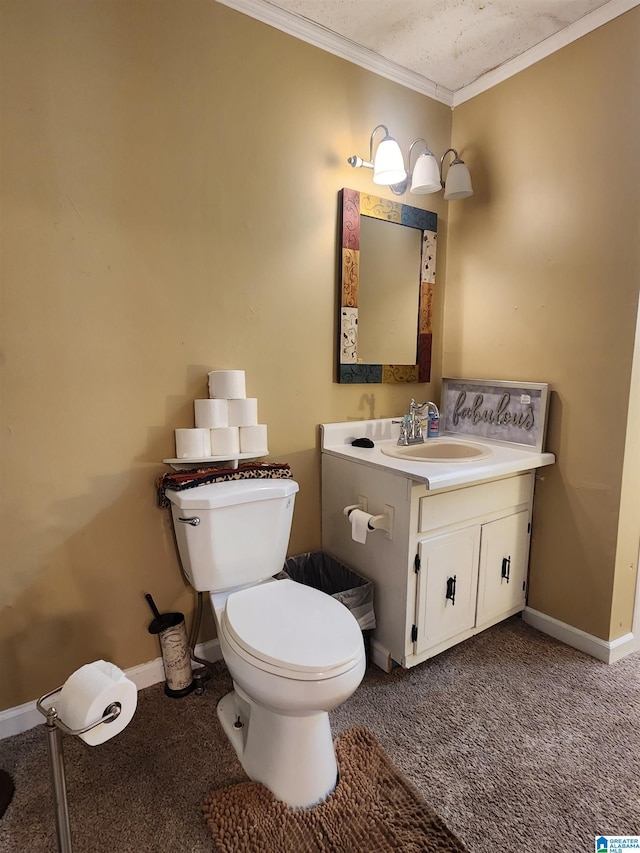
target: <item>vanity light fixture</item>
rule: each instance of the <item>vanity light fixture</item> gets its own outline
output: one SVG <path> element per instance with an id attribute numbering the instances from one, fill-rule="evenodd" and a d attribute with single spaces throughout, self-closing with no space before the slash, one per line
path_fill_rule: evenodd
<path id="1" fill-rule="evenodd" d="M 426 140 L 419 138 L 412 143 L 409 149 L 408 159 L 411 181 L 410 191 L 415 194 L 429 194 L 441 190 L 441 177 L 437 162 L 435 157 L 428 147 Z M 413 147 L 420 142 L 424 143 L 424 147 L 416 160 L 412 173 L 411 171 L 411 155 Z"/>
<path id="2" fill-rule="evenodd" d="M 366 161 L 356 155 L 349 157 L 347 162 L 354 168 L 370 168 L 374 170 L 373 180 L 375 184 L 389 186 L 394 195 L 403 195 L 408 189 L 415 194 L 427 194 L 437 192 L 444 188 L 444 200 L 453 200 L 467 198 L 473 194 L 471 179 L 468 168 L 458 155 L 456 149 L 450 148 L 442 155 L 439 164 L 423 138 L 416 139 L 410 146 L 407 159 L 408 171 L 404 167 L 404 163 L 400 147 L 384 125 L 378 125 L 371 134 L 369 160 Z M 386 135 L 378 145 L 374 160 L 373 153 L 374 135 L 379 129 L 383 129 Z M 450 164 L 445 181 L 443 177 L 444 159 L 448 153 L 453 153 L 455 158 Z M 411 171 L 411 159 L 413 150 L 420 142 L 423 146 Z"/>
<path id="3" fill-rule="evenodd" d="M 406 180 L 407 175 L 404 165 L 403 156 L 399 145 L 395 139 L 390 136 L 387 126 L 381 124 L 374 128 L 371 134 L 370 141 L 369 160 L 365 161 L 356 155 L 349 158 L 348 162 L 355 168 L 364 167 L 373 169 L 373 183 L 380 185 L 393 185 L 398 184 Z M 385 130 L 385 136 L 378 145 L 374 159 L 373 152 L 374 136 L 379 129 Z"/>
<path id="4" fill-rule="evenodd" d="M 458 153 L 455 149 L 449 148 L 442 156 L 440 163 L 440 168 L 441 184 L 444 189 L 444 196 L 445 200 L 454 200 L 467 198 L 473 194 L 473 190 L 469 171 L 465 163 L 459 158 Z M 446 182 L 442 180 L 442 174 L 444 159 L 448 153 L 453 153 L 455 158 L 451 163 L 447 173 Z"/>

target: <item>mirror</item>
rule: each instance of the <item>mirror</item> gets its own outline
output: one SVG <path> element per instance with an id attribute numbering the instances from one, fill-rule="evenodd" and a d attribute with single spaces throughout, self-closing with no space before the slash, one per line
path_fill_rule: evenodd
<path id="1" fill-rule="evenodd" d="M 342 383 L 430 382 L 437 223 L 436 213 L 345 188 L 341 192 L 341 267 L 338 381 Z"/>
<path id="2" fill-rule="evenodd" d="M 400 224 L 361 215 L 360 224 L 360 257 L 358 303 L 358 328 L 357 355 L 363 363 L 410 364 L 416 361 L 416 327 L 419 303 L 419 273 L 422 243 L 420 231 Z"/>

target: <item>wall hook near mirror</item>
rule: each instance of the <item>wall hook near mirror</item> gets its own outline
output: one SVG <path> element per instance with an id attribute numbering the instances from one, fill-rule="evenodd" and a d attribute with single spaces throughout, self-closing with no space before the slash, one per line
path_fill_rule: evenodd
<path id="1" fill-rule="evenodd" d="M 350 156 L 347 161 L 354 168 L 373 168 L 373 183 L 388 186 L 395 195 L 403 195 L 408 189 L 415 194 L 427 194 L 437 192 L 444 188 L 444 200 L 456 200 L 466 198 L 473 194 L 471 178 L 467 165 L 460 159 L 456 149 L 450 148 L 445 151 L 438 164 L 425 139 L 419 138 L 412 142 L 408 150 L 406 170 L 400 145 L 390 134 L 388 128 L 381 124 L 372 131 L 370 138 L 369 160 L 365 160 L 357 155 Z M 424 144 L 412 171 L 411 160 L 413 148 L 420 143 Z M 452 152 L 455 159 L 451 162 L 445 180 L 443 173 L 445 157 Z M 374 155 L 374 137 L 379 129 L 384 130 L 385 136 L 379 143 Z"/>

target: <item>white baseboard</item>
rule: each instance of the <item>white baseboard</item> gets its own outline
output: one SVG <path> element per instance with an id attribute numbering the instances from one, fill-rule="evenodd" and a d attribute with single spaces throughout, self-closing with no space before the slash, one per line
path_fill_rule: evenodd
<path id="1" fill-rule="evenodd" d="M 0 740 L 28 730 L 45 721 L 45 719 L 36 707 L 36 700 L 0 712 Z M 165 680 L 165 674 L 161 656 L 153 660 L 125 670 L 127 677 L 136 684 L 136 687 L 140 690 Z M 213 663 L 222 659 L 218 639 L 214 639 L 197 645 L 195 649 L 196 656 Z"/>
<path id="2" fill-rule="evenodd" d="M 634 636 L 631 632 L 613 641 L 605 641 L 601 639 L 531 608 L 526 607 L 522 615 L 523 620 L 533 627 L 542 632 L 605 663 L 611 664 L 632 653 L 636 645 Z"/>
<path id="3" fill-rule="evenodd" d="M 389 651 L 374 639 L 370 637 L 369 642 L 369 648 L 370 658 L 372 662 L 385 672 L 390 673 L 392 670 L 392 660 Z"/>

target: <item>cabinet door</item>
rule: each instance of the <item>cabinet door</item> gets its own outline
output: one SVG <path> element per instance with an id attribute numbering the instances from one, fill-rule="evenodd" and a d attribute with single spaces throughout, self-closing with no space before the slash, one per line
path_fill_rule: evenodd
<path id="1" fill-rule="evenodd" d="M 524 608 L 526 601 L 526 585 L 528 561 L 529 531 L 529 512 L 525 510 L 482 526 L 478 596 L 478 610 L 476 622 L 479 627 L 489 621 L 508 616 Z"/>
<path id="2" fill-rule="evenodd" d="M 426 539 L 418 544 L 420 563 L 417 592 L 415 653 L 420 653 L 453 637 L 473 627 L 475 622 L 480 534 L 480 526 L 476 525 L 447 534 Z"/>

